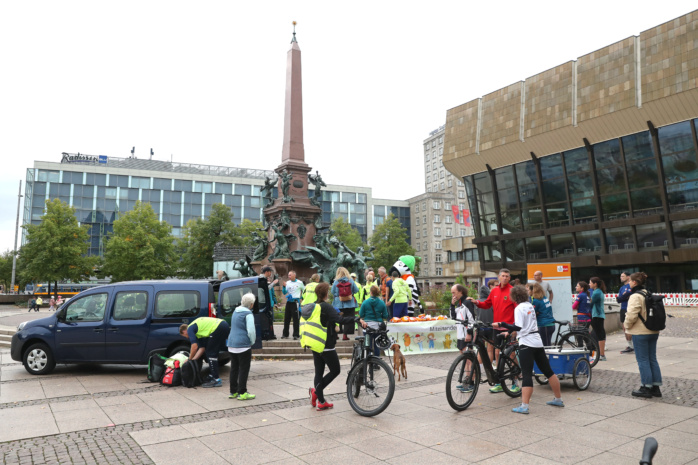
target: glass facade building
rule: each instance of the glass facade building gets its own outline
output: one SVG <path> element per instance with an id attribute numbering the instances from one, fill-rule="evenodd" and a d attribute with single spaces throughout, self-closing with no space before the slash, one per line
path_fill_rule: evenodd
<path id="1" fill-rule="evenodd" d="M 501 267 L 524 269 L 527 262 L 552 261 L 570 261 L 580 278 L 599 267 L 610 267 L 606 273 L 612 275 L 626 269 L 642 269 L 650 274 L 655 290 L 698 290 L 698 269 L 692 264 L 686 264 L 698 249 L 698 141 L 696 137 L 698 118 L 656 128 L 650 124 L 648 130 L 562 152 L 538 156 L 534 153 L 528 161 L 465 176 L 466 191 L 472 212 L 480 257 L 486 269 L 493 271 Z M 672 261 L 671 272 L 660 265 Z"/>
<path id="2" fill-rule="evenodd" d="M 174 237 L 181 236 L 183 226 L 193 218 L 208 218 L 213 204 L 220 203 L 229 207 L 233 214 L 233 221 L 238 225 L 244 218 L 253 221 L 263 221 L 261 190 L 265 177 L 277 176 L 273 171 L 188 164 L 126 158 L 104 157 L 107 163 L 71 163 L 35 162 L 34 168 L 27 169 L 23 224 L 40 224 L 47 200 L 59 199 L 73 207 L 79 222 L 90 226 L 90 255 L 104 255 L 105 238 L 113 231 L 113 224 L 119 214 L 133 209 L 137 200 L 150 203 L 158 217 L 172 226 Z M 374 209 L 395 213 L 409 229 L 409 209 L 406 202 L 380 200 L 381 205 L 375 205 L 369 188 L 329 185 L 323 193 L 322 212 L 324 224 L 329 226 L 334 218 L 342 217 L 356 229 L 366 242 L 373 229 Z M 403 206 L 385 206 L 386 202 Z M 277 196 L 275 188 L 273 196 Z"/>

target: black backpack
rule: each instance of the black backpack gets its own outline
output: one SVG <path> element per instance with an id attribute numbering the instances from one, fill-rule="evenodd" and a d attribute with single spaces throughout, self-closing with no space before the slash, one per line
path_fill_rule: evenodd
<path id="1" fill-rule="evenodd" d="M 202 379 L 201 372 L 202 366 L 200 360 L 189 360 L 182 365 L 180 369 L 181 371 L 181 382 L 184 387 L 190 388 L 198 386 L 202 384 Z"/>
<path id="2" fill-rule="evenodd" d="M 642 318 L 641 314 L 638 315 L 640 319 L 648 330 L 655 331 L 660 331 L 666 328 L 666 311 L 663 303 L 664 295 L 654 295 L 647 290 L 644 294 L 646 306 L 647 316 L 646 320 Z"/>
<path id="3" fill-rule="evenodd" d="M 148 381 L 153 382 L 160 382 L 164 374 L 165 370 L 165 362 L 168 358 L 156 353 L 149 358 L 148 365 L 147 377 Z"/>

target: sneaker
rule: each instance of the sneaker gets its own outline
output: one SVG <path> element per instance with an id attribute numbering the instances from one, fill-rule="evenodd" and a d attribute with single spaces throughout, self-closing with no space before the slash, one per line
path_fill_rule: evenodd
<path id="1" fill-rule="evenodd" d="M 512 412 L 516 413 L 525 414 L 529 414 L 529 408 L 522 405 L 521 405 L 518 407 L 512 408 Z"/>
<path id="2" fill-rule="evenodd" d="M 513 393 L 518 393 L 522 390 L 521 389 L 518 385 L 513 385 L 511 389 L 509 390 Z"/>
<path id="3" fill-rule="evenodd" d="M 464 393 L 469 393 L 473 391 L 474 389 L 474 385 L 472 384 L 469 385 L 464 386 L 460 385 L 456 386 L 457 387 L 455 388 Z"/>
<path id="4" fill-rule="evenodd" d="M 289 336 L 281 336 L 280 340 L 281 339 L 289 339 Z"/>
<path id="5" fill-rule="evenodd" d="M 343 335 L 342 340 L 344 341 L 348 341 L 349 339 L 347 335 Z"/>
<path id="6" fill-rule="evenodd" d="M 623 350 L 619 352 L 622 354 L 627 354 L 634 353 L 634 348 L 632 348 L 628 346 Z"/>
<path id="7" fill-rule="evenodd" d="M 603 356 L 603 355 L 599 357 L 599 361 L 607 361 L 606 356 Z"/>
<path id="8" fill-rule="evenodd" d="M 228 398 L 231 399 L 236 399 L 238 397 L 238 393 L 231 393 L 233 394 L 229 394 Z"/>
<path id="9" fill-rule="evenodd" d="M 219 377 L 218 379 L 212 379 L 202 384 L 202 387 L 205 388 L 221 387 L 222 385 L 222 381 Z"/>
<path id="10" fill-rule="evenodd" d="M 546 402 L 546 406 L 547 405 L 558 407 L 563 407 L 565 406 L 563 401 L 560 399 L 554 399 L 551 401 Z"/>
<path id="11" fill-rule="evenodd" d="M 649 398 L 653 397 L 651 390 L 652 389 L 645 386 L 642 386 L 637 390 L 632 391 L 632 396 L 636 397 Z"/>
<path id="12" fill-rule="evenodd" d="M 653 397 L 662 397 L 662 394 L 659 386 L 654 386 L 650 389 L 650 393 L 651 393 Z"/>
<path id="13" fill-rule="evenodd" d="M 294 336 L 293 339 L 294 340 L 299 340 L 299 337 Z"/>
<path id="14" fill-rule="evenodd" d="M 503 390 L 500 384 L 498 384 L 488 390 L 491 393 L 499 393 L 503 392 Z"/>
<path id="15" fill-rule="evenodd" d="M 318 403 L 317 406 L 316 410 L 319 411 L 325 410 L 333 408 L 333 404 L 330 403 L 326 401 L 325 403 Z"/>
<path id="16" fill-rule="evenodd" d="M 309 393 L 312 407 L 316 407 L 317 401 L 317 396 L 314 388 L 309 388 Z"/>
<path id="17" fill-rule="evenodd" d="M 248 393 L 250 392 L 246 392 L 241 394 L 236 398 L 239 400 L 251 400 L 256 398 L 256 395 L 252 394 Z"/>

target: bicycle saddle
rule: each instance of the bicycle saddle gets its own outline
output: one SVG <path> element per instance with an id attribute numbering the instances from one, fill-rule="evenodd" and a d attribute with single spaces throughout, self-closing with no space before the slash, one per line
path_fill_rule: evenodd
<path id="1" fill-rule="evenodd" d="M 561 320 L 563 321 L 554 320 L 554 323 L 558 324 L 562 326 L 568 325 L 569 324 L 569 320 Z"/>

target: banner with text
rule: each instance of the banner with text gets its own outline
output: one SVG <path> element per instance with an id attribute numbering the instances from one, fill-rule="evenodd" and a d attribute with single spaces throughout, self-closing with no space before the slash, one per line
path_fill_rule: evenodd
<path id="1" fill-rule="evenodd" d="M 452 320 L 433 320 L 416 322 L 388 323 L 387 327 L 388 331 L 388 336 L 395 340 L 400 346 L 403 354 L 408 355 L 427 353 L 433 353 L 453 351 L 457 351 L 457 323 Z M 388 351 L 388 355 L 392 355 L 392 351 Z"/>

